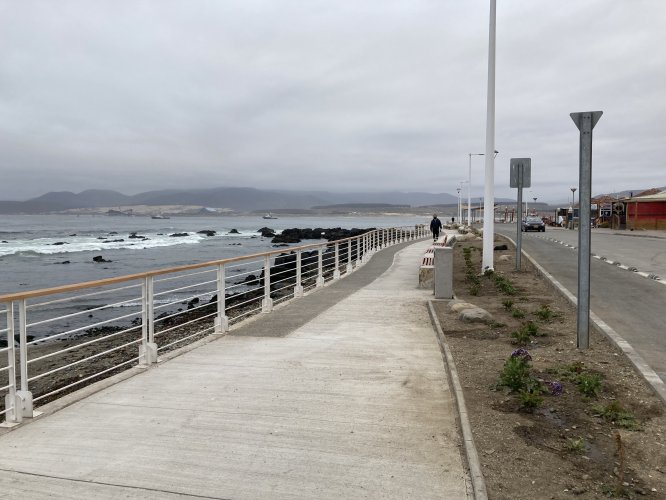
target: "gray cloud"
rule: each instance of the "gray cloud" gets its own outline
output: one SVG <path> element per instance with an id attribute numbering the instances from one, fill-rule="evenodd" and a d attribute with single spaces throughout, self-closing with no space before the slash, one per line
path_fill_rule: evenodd
<path id="1" fill-rule="evenodd" d="M 328 2 L 317 0 L 138 1 L 64 0 L 58 1 L 0 1 L 0 199 L 24 199 L 51 190 L 115 189 L 129 194 L 148 189 L 225 185 L 354 191 L 393 189 L 454 192 L 460 181 L 467 178 L 467 153 L 485 150 L 488 0 L 379 0 Z M 661 0 L 582 0 L 575 2 L 498 2 L 496 161 L 496 195 L 516 195 L 508 186 L 509 157 L 533 157 L 533 195 L 545 200 L 564 200 L 578 177 L 578 133 L 568 114 L 573 111 L 604 110 L 594 135 L 594 193 L 666 185 L 663 160 L 666 125 L 662 117 L 666 72 L 665 41 L 666 4 Z M 483 158 L 473 157 L 473 197 L 482 195 Z"/>

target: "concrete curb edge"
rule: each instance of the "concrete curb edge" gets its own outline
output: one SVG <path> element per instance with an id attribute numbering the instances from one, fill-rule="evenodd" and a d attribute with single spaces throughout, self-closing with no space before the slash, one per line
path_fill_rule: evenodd
<path id="1" fill-rule="evenodd" d="M 453 358 L 440 324 L 435 312 L 433 304 L 434 300 L 428 300 L 428 310 L 446 368 L 450 387 L 454 396 L 454 400 L 458 415 L 459 424 L 462 432 L 464 452 L 468 467 L 471 479 L 473 492 L 475 500 L 488 500 L 487 491 L 477 451 L 474 442 L 464 398 L 464 394 L 459 379 Z"/>
<path id="2" fill-rule="evenodd" d="M 632 346 L 598 316 L 594 312 L 590 311 L 590 319 L 592 324 L 596 329 L 610 340 L 627 358 L 652 389 L 657 396 L 666 404 L 666 384 L 635 350 Z M 575 307 L 577 306 L 577 298 L 529 255 L 524 249 L 522 253 L 530 262 L 541 276 L 545 277 L 547 281 Z M 500 235 L 508 240 L 515 246 L 515 242 L 509 237 L 505 235 Z"/>

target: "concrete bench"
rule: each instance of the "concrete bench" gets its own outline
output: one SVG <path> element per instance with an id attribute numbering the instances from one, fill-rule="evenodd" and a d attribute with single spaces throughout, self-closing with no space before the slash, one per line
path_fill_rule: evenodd
<path id="1" fill-rule="evenodd" d="M 442 236 L 427 249 L 426 250 L 422 258 L 419 273 L 419 288 L 434 288 L 434 267 L 435 247 L 444 247 L 451 246 L 455 240 L 455 234 L 446 234 Z"/>

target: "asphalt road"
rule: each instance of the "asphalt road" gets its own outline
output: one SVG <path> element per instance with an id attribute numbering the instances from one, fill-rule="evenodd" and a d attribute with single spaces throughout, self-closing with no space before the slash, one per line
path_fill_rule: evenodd
<path id="1" fill-rule="evenodd" d="M 591 310 L 603 320 L 634 348 L 661 378 L 666 382 L 666 282 L 666 238 L 657 236 L 618 234 L 610 231 L 592 230 L 592 253 L 605 257 L 606 261 L 596 258 L 591 258 Z M 522 233 L 522 248 L 575 296 L 577 295 L 577 258 L 578 231 L 548 228 L 545 233 Z M 496 233 L 507 235 L 515 241 L 516 229 L 514 225 L 498 225 L 494 226 Z M 646 278 L 650 274 L 661 275 L 662 281 Z M 626 267 L 635 267 L 638 272 L 627 270 Z M 622 264 L 611 264 L 607 261 Z"/>

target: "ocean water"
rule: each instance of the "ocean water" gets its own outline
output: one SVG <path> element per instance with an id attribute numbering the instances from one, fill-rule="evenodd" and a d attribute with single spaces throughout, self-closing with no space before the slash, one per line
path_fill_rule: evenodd
<path id="1" fill-rule="evenodd" d="M 148 217 L 49 215 L 32 215 L 14 216 L 0 215 L 0 295 L 132 274 L 147 271 L 256 253 L 274 249 L 270 238 L 263 238 L 256 232 L 263 227 L 269 227 L 278 232 L 287 228 L 327 228 L 412 227 L 416 224 L 429 223 L 429 219 L 422 216 L 375 216 L 282 217 L 267 221 L 258 216 L 218 217 L 176 217 L 169 219 L 152 219 Z M 207 236 L 197 232 L 206 230 L 216 231 L 216 236 Z M 93 261 L 96 255 L 112 262 L 98 263 Z M 173 233 L 188 233 L 188 236 L 172 237 Z M 146 239 L 129 238 L 133 233 Z M 240 234 L 228 234 L 234 228 Z M 315 242 L 304 240 L 302 244 Z"/>

